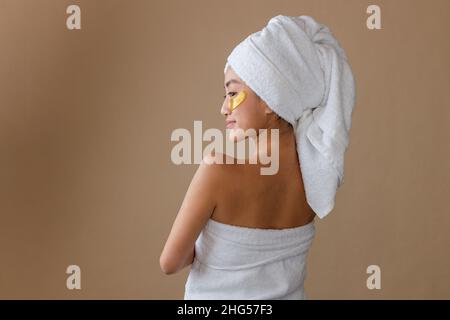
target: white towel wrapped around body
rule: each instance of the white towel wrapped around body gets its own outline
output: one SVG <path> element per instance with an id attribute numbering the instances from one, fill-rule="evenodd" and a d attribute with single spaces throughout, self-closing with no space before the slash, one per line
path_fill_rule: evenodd
<path id="1" fill-rule="evenodd" d="M 273 300 L 278 299 L 289 300 L 306 299 L 304 288 L 304 282 L 306 275 L 307 256 L 315 235 L 314 220 L 304 226 L 282 229 L 272 229 L 250 228 L 226 224 L 209 219 L 196 242 L 195 247 L 195 256 L 185 287 L 184 300 L 231 300 L 235 299 L 250 300 Z"/>

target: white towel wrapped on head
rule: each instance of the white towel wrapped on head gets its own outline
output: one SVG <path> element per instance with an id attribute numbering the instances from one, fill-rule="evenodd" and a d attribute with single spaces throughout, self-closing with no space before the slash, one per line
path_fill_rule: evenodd
<path id="1" fill-rule="evenodd" d="M 270 19 L 267 25 L 261 30 L 250 35 L 232 50 L 227 60 L 224 73 L 230 65 L 238 76 L 275 112 L 293 126 L 295 134 L 300 165 L 307 202 L 319 217 L 323 218 L 334 208 L 336 191 L 342 185 L 344 178 L 344 154 L 349 143 L 349 132 L 351 125 L 351 117 L 355 101 L 355 81 L 345 53 L 329 29 L 309 16 L 294 17 L 279 15 Z"/>

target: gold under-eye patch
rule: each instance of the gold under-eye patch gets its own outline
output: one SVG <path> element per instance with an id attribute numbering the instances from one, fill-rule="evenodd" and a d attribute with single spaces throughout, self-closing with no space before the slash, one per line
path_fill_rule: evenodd
<path id="1" fill-rule="evenodd" d="M 246 98 L 246 92 L 242 90 L 237 96 L 230 98 L 229 104 L 230 112 L 233 112 Z"/>

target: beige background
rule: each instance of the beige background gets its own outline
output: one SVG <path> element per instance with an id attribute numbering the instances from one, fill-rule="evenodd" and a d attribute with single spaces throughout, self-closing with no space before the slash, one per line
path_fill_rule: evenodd
<path id="1" fill-rule="evenodd" d="M 450 0 L 421 1 L 299 1 L 210 1 L 126 1 L 0 0 L 0 298 L 71 299 L 182 299 L 189 268 L 168 277 L 159 269 L 159 256 L 197 165 L 175 166 L 170 159 L 172 129 L 181 128 L 193 129 L 193 120 L 203 120 L 204 128 L 225 127 L 219 111 L 223 94 L 223 67 L 230 50 L 252 32 L 259 31 L 275 14 L 310 15 L 329 26 L 347 52 L 357 83 L 357 98 L 345 168 L 345 183 L 338 192 L 334 211 L 323 220 L 317 220 L 317 235 L 309 257 L 306 289 L 310 299 L 413 299 L 450 298 L 450 211 L 449 207 L 450 159 L 449 131 L 450 111 L 450 41 Z M 77 3 L 82 9 L 82 31 L 70 31 L 65 28 L 66 6 Z M 82 288 L 79 292 L 66 289 L 66 266 L 77 263 L 82 269 Z M 381 5 L 382 30 L 371 31 L 366 28 L 366 8 L 371 4 Z M 366 286 L 366 267 L 372 264 L 380 265 L 382 272 L 382 290 L 368 290 Z"/>

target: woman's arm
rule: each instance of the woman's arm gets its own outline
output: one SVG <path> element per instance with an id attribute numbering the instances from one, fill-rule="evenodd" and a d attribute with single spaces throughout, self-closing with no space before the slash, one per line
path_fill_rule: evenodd
<path id="1" fill-rule="evenodd" d="M 209 165 L 202 161 L 193 178 L 190 184 L 180 209 L 175 220 L 168 238 L 160 257 L 160 266 L 164 273 L 169 274 L 175 273 L 192 263 L 195 255 L 195 243 L 201 231 L 206 224 L 211 215 L 214 210 L 216 203 L 216 194 L 220 186 L 220 164 L 213 164 Z"/>
<path id="2" fill-rule="evenodd" d="M 182 269 L 187 266 L 192 264 L 195 256 L 195 247 L 191 252 L 188 258 L 182 266 L 181 269 Z"/>

